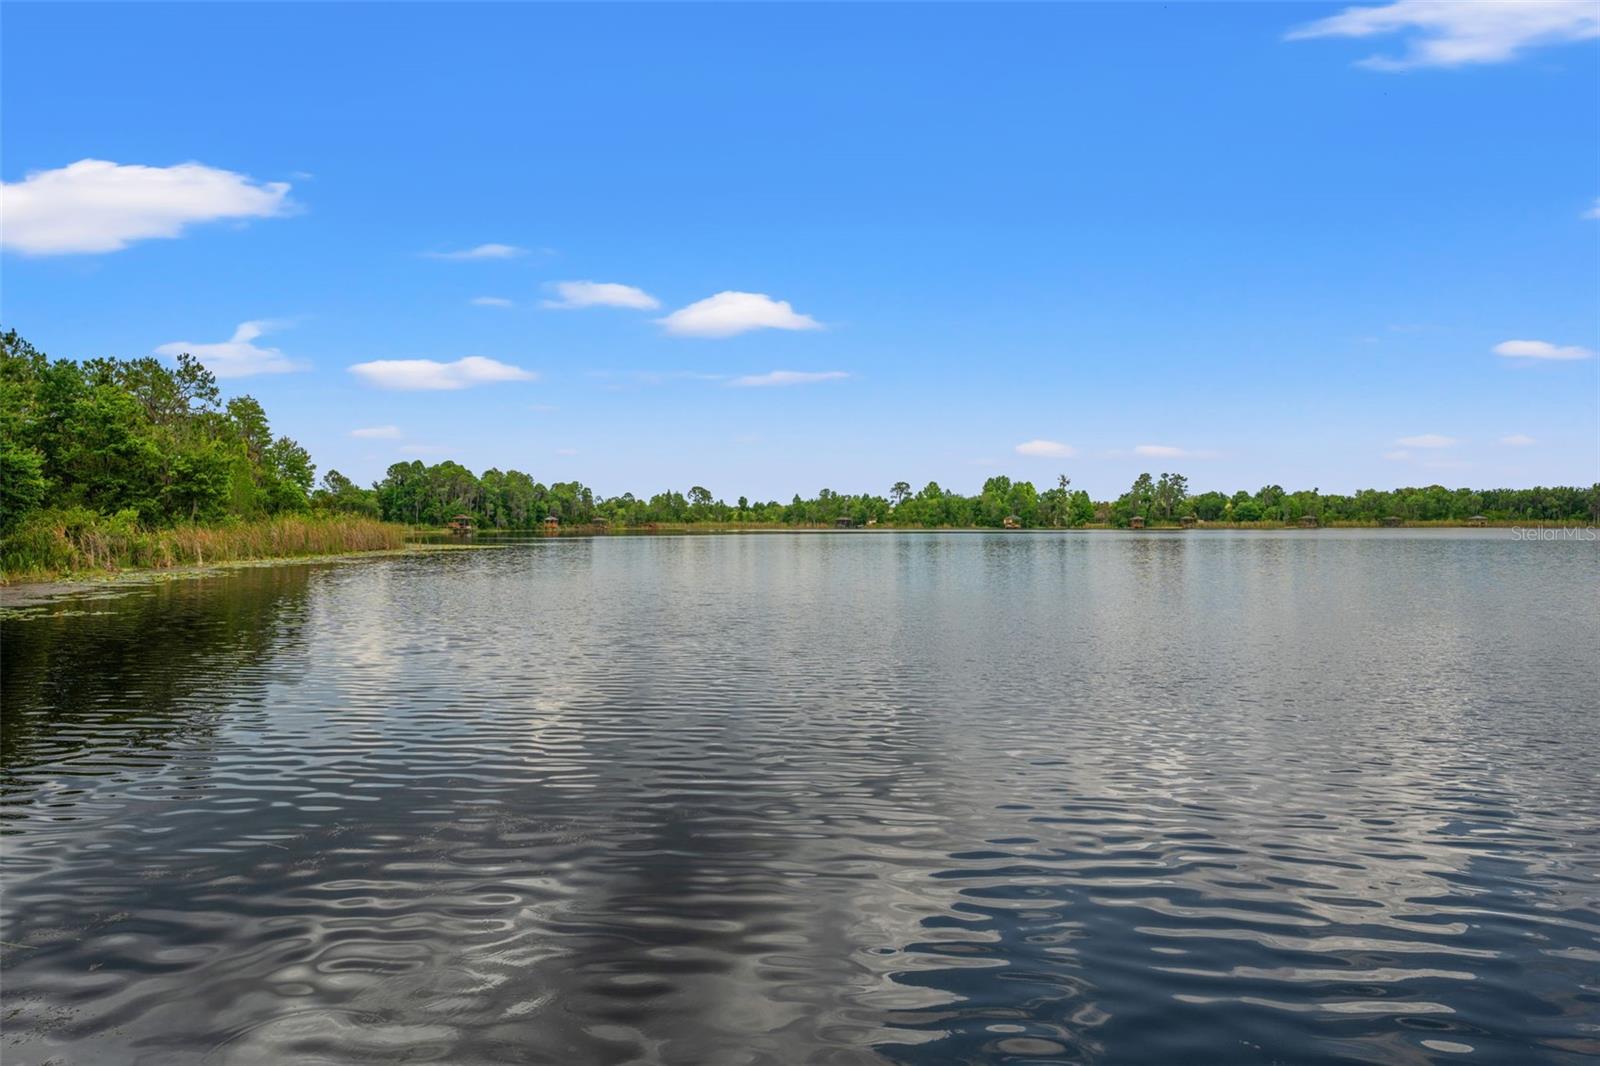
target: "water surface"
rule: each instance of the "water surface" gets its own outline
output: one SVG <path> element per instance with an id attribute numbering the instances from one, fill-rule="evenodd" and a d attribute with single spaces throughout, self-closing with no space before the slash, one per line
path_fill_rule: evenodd
<path id="1" fill-rule="evenodd" d="M 482 551 L 265 568 L 56 600 L 4 618 L 0 799 L 4 839 L 2 1058 L 9 1064 L 505 1063 L 1446 1062 L 1578 1063 L 1600 1055 L 1600 614 L 1594 541 L 1518 542 L 1505 530 L 1224 534 L 837 534 L 536 540 Z"/>

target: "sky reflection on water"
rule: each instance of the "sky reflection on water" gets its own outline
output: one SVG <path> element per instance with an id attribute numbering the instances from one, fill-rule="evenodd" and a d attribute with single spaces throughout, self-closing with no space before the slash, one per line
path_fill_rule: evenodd
<path id="1" fill-rule="evenodd" d="M 1575 1062 L 1600 1053 L 1600 785 L 1596 772 L 1596 544 L 1515 544 L 1503 531 L 1230 535 L 824 535 L 540 540 L 482 552 L 259 569 L 16 610 L 4 619 L 3 815 L 6 1061 L 79 1063 L 808 1061 Z"/>

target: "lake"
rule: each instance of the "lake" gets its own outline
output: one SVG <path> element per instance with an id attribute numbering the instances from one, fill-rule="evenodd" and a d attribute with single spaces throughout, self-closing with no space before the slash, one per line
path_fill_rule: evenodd
<path id="1" fill-rule="evenodd" d="M 56 598 L 5 614 L 0 802 L 4 830 L 4 1060 L 6 1064 L 664 1063 L 1578 1063 L 1600 1055 L 1600 550 L 1593 540 L 1519 541 L 1507 530 L 1318 531 L 1267 533 L 800 534 L 532 539 L 487 549 L 240 570 Z"/>

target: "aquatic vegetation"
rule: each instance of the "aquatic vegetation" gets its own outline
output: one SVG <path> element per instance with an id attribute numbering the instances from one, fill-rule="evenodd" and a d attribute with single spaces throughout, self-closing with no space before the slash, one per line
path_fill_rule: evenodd
<path id="1" fill-rule="evenodd" d="M 152 528 L 141 524 L 132 511 L 104 517 L 82 507 L 38 512 L 28 517 L 0 546 L 0 569 L 6 581 L 133 568 L 167 568 L 233 561 L 299 557 L 397 549 L 405 545 L 407 530 L 403 526 L 352 515 L 283 515 L 254 520 L 238 520 L 212 525 L 183 524 L 167 528 Z"/>

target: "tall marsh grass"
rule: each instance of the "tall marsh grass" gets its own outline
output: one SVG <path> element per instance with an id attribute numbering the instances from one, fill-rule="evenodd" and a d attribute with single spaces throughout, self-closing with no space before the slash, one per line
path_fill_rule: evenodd
<path id="1" fill-rule="evenodd" d="M 12 582 L 26 578 L 48 578 L 74 573 L 140 568 L 167 568 L 223 562 L 337 554 L 403 548 L 407 527 L 363 517 L 294 515 L 216 525 L 151 529 L 141 526 L 130 512 L 107 517 L 79 508 L 38 512 L 0 542 L 0 580 Z"/>

